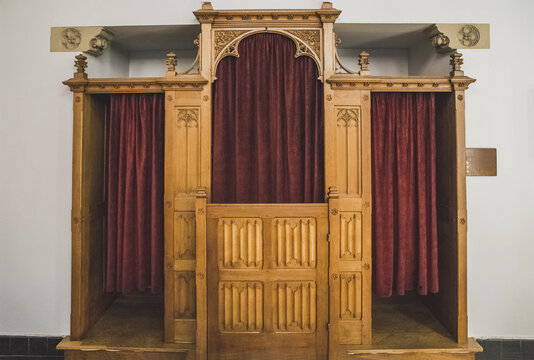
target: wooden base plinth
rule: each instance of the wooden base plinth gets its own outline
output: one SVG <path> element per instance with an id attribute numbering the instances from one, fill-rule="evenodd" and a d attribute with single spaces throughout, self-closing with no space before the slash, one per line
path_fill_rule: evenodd
<path id="1" fill-rule="evenodd" d="M 464 344 L 458 344 L 441 324 L 419 300 L 415 295 L 384 300 L 373 301 L 373 345 L 343 345 L 336 348 L 337 359 L 344 360 L 475 360 L 475 353 L 483 351 L 473 338 Z M 146 296 L 129 296 L 119 298 L 108 310 L 81 341 L 72 341 L 68 336 L 58 345 L 58 349 L 65 350 L 65 359 L 70 360 L 183 360 L 192 360 L 196 358 L 194 344 L 167 344 L 163 342 L 163 314 L 161 298 Z M 265 355 L 260 352 L 247 351 L 247 344 L 242 344 L 244 355 L 231 357 L 250 360 L 265 359 Z M 312 353 L 309 357 L 302 349 L 289 358 L 317 358 Z"/>
<path id="2" fill-rule="evenodd" d="M 349 345 L 339 346 L 339 359 L 413 360 L 473 360 L 476 354 L 484 349 L 473 339 L 468 339 L 468 343 L 458 344 L 444 327 L 433 315 L 427 307 L 421 302 L 417 296 L 409 294 L 405 296 L 386 299 L 377 299 L 373 301 L 373 345 Z"/>
<path id="3" fill-rule="evenodd" d="M 62 340 L 57 348 L 65 351 L 65 359 L 72 360 L 130 359 L 135 360 L 187 360 L 195 358 L 194 344 L 165 344 L 163 336 L 163 303 L 161 297 L 142 295 L 119 297 L 104 314 L 100 320 L 93 326 L 81 341 L 72 341 L 69 336 Z"/>

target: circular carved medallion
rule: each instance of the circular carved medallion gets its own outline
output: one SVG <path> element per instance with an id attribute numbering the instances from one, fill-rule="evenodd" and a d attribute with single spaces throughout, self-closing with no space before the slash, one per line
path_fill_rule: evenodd
<path id="1" fill-rule="evenodd" d="M 459 30 L 458 35 L 458 39 L 464 46 L 468 47 L 472 47 L 476 45 L 479 41 L 480 39 L 480 33 L 478 29 L 474 26 L 469 24 L 464 26 Z"/>
<path id="2" fill-rule="evenodd" d="M 77 29 L 73 28 L 66 28 L 61 34 L 61 42 L 63 46 L 67 49 L 71 50 L 76 49 L 79 45 L 81 41 L 81 35 L 79 31 Z"/>

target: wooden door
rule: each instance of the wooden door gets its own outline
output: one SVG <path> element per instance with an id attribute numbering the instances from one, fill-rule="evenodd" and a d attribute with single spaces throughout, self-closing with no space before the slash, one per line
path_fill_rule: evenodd
<path id="1" fill-rule="evenodd" d="M 327 204 L 312 204 L 300 205 L 284 204 L 256 205 L 207 205 L 207 235 L 208 359 L 327 359 L 328 288 L 328 209 Z"/>

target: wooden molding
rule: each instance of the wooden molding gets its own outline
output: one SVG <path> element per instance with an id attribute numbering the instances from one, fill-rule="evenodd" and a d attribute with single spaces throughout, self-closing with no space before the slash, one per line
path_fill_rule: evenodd
<path id="1" fill-rule="evenodd" d="M 466 169 L 466 176 L 497 176 L 497 149 L 493 148 L 466 148 L 466 157 L 465 161 Z"/>
<path id="2" fill-rule="evenodd" d="M 63 82 L 66 85 L 73 91 L 95 94 L 104 93 L 156 93 L 168 90 L 184 91 L 188 90 L 193 91 L 201 91 L 209 81 L 199 75 L 177 75 L 173 77 L 149 78 L 98 78 L 94 79 L 78 78 L 72 78 Z"/>
<path id="3" fill-rule="evenodd" d="M 345 89 L 360 90 L 364 89 L 374 91 L 410 91 L 423 92 L 427 91 L 432 92 L 450 92 L 455 89 L 464 90 L 468 88 L 469 84 L 473 83 L 476 80 L 465 76 L 453 77 L 396 77 L 374 76 L 360 76 L 356 74 L 335 74 L 325 81 L 330 84 L 332 89 L 340 90 Z"/>
<path id="4" fill-rule="evenodd" d="M 298 26 L 334 22 L 342 11 L 333 8 L 331 3 L 325 1 L 320 9 L 306 9 L 302 10 L 298 9 L 290 10 L 286 9 L 274 10 L 214 10 L 210 3 L 204 3 L 201 9 L 193 12 L 200 23 L 211 23 L 215 27 L 247 27 L 271 25 Z"/>

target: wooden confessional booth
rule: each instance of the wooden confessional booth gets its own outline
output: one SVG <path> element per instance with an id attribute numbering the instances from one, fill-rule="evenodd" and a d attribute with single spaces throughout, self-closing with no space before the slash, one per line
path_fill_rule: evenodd
<path id="1" fill-rule="evenodd" d="M 168 54 L 166 76 L 157 78 L 87 78 L 85 56 L 77 55 L 75 76 L 64 82 L 73 93 L 74 123 L 73 157 L 71 334 L 59 344 L 68 359 L 424 359 L 472 359 L 482 348 L 467 336 L 466 249 L 465 91 L 474 80 L 463 75 L 461 54 L 452 54 L 450 77 L 387 77 L 370 75 L 368 53 L 360 54 L 360 72 L 351 72 L 339 63 L 333 25 L 340 12 L 327 2 L 318 10 L 214 10 L 208 2 L 194 13 L 201 25 L 196 62 L 187 72 L 176 74 L 176 55 Z M 312 58 L 321 87 L 320 107 L 324 114 L 324 178 L 320 202 L 294 203 L 213 203 L 212 180 L 213 112 L 217 67 L 225 57 L 240 57 L 240 42 L 261 32 L 278 34 L 293 41 L 295 58 Z M 371 100 L 374 92 L 435 93 L 437 217 L 439 269 L 439 292 L 426 296 L 407 296 L 392 300 L 372 299 L 372 199 Z M 123 296 L 105 291 L 107 138 L 109 97 L 118 94 L 161 93 L 164 104 L 164 193 L 163 197 L 164 255 L 164 296 Z"/>

